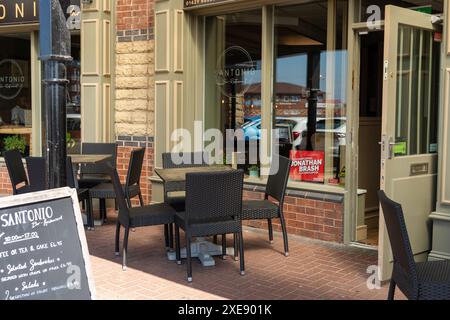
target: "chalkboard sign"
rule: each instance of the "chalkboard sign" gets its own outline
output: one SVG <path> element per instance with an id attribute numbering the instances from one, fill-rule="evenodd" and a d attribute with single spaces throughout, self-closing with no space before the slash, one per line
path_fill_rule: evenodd
<path id="1" fill-rule="evenodd" d="M 95 295 L 91 272 L 89 256 L 76 190 L 68 188 L 63 188 L 48 191 L 33 193 L 0 199 L 0 300 L 48 300 L 52 299 L 65 300 L 81 300 L 94 299 Z"/>

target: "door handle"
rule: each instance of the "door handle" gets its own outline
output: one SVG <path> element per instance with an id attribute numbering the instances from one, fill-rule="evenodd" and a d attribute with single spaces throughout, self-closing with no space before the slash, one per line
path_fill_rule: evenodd
<path id="1" fill-rule="evenodd" d="M 396 144 L 393 140 L 392 137 L 388 137 L 385 135 L 383 135 L 382 139 L 379 143 L 381 146 L 382 159 L 392 159 L 393 155 L 393 151 L 394 147 Z"/>

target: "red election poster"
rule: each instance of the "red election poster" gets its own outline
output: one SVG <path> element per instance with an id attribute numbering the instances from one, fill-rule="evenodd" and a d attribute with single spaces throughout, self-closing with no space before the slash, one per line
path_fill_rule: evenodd
<path id="1" fill-rule="evenodd" d="M 303 151 L 293 150 L 290 154 L 291 159 L 292 163 L 290 171 L 290 179 L 300 181 L 319 182 L 324 182 L 324 151 Z"/>

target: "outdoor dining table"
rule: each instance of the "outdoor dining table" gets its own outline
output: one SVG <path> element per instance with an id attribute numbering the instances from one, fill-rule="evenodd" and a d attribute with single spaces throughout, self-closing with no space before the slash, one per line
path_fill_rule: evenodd
<path id="1" fill-rule="evenodd" d="M 104 155 L 84 154 L 71 154 L 67 156 L 70 156 L 74 165 L 87 164 L 97 164 L 104 161 L 111 159 L 111 155 L 107 155 L 103 154 Z"/>
<path id="2" fill-rule="evenodd" d="M 99 155 L 93 154 L 71 154 L 67 155 L 70 156 L 72 161 L 73 167 L 75 172 L 79 175 L 81 171 L 81 165 L 86 164 L 96 164 L 109 160 L 113 156 L 106 154 L 97 154 Z M 99 226 L 103 225 L 104 220 L 100 219 L 98 219 L 94 221 L 94 225 Z M 85 213 L 82 213 L 83 220 L 85 225 L 87 224 L 87 217 Z"/>
<path id="3" fill-rule="evenodd" d="M 237 170 L 227 165 L 212 165 L 208 166 L 191 167 L 177 168 L 155 169 L 156 174 L 160 177 L 164 184 L 165 192 L 178 192 L 185 191 L 186 174 L 191 173 L 217 172 L 235 170 Z M 191 256 L 196 257 L 200 260 L 203 266 L 214 266 L 215 262 L 212 256 L 222 255 L 222 246 L 209 241 L 204 238 L 198 237 L 195 241 L 191 242 Z M 174 261 L 176 260 L 176 253 L 170 250 L 167 254 L 169 260 Z M 186 248 L 181 248 L 181 257 L 186 259 Z M 234 248 L 227 248 L 227 254 L 232 255 L 234 254 Z"/>

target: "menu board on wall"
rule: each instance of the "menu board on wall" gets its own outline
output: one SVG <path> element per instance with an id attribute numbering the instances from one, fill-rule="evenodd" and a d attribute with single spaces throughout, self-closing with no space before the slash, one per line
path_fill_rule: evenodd
<path id="1" fill-rule="evenodd" d="M 86 300 L 95 298 L 94 288 L 91 273 L 89 255 L 79 205 L 75 189 L 63 188 L 54 190 L 4 198 L 0 200 L 0 300 Z"/>

